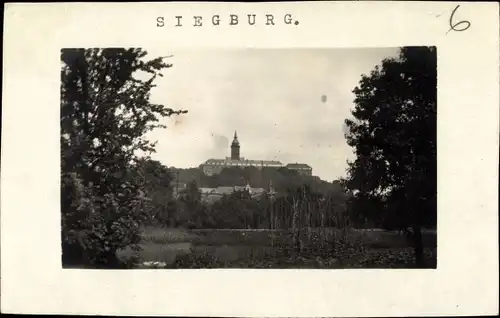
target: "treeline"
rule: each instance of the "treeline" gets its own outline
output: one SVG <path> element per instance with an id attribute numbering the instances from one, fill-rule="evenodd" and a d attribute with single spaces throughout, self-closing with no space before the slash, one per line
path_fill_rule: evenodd
<path id="1" fill-rule="evenodd" d="M 222 170 L 221 173 L 210 176 L 205 175 L 200 168 L 181 169 L 171 168 L 174 181 L 180 184 L 187 184 L 194 181 L 198 186 L 203 187 L 214 188 L 220 186 L 234 186 L 232 185 L 244 186 L 248 183 L 251 187 L 258 188 L 268 189 L 271 184 L 275 191 L 280 192 L 285 192 L 306 184 L 310 186 L 312 191 L 321 193 L 325 195 L 330 192 L 343 191 L 339 181 L 328 182 L 315 176 L 309 176 L 301 175 L 296 171 L 285 168 L 287 167 L 276 168 L 264 167 L 261 169 L 254 167 L 239 168 L 235 167 L 227 167 Z"/>
<path id="2" fill-rule="evenodd" d="M 142 204 L 149 224 L 169 227 L 227 229 L 291 229 L 293 225 L 293 213 L 297 211 L 296 227 L 333 227 L 378 228 L 390 230 L 398 230 L 402 228 L 403 211 L 394 208 L 394 203 L 386 198 L 362 197 L 360 193 L 353 193 L 346 190 L 340 182 L 329 183 L 313 178 L 295 175 L 290 184 L 282 183 L 280 191 L 271 197 L 267 194 L 256 198 L 243 191 L 235 192 L 229 195 L 222 195 L 220 199 L 212 203 L 207 203 L 202 200 L 198 185 L 195 180 L 188 182 L 187 187 L 180 192 L 178 197 L 174 197 L 171 180 L 174 180 L 175 170 L 169 169 L 157 161 L 143 159 L 141 171 L 144 194 L 148 201 Z M 425 228 L 436 228 L 431 218 L 429 221 L 420 223 Z M 236 168 L 237 176 L 241 175 L 245 170 Z"/>
<path id="3" fill-rule="evenodd" d="M 152 192 L 145 195 L 152 199 L 149 203 L 150 209 L 150 221 L 156 225 L 169 227 L 235 229 L 290 229 L 294 226 L 299 227 L 339 227 L 350 226 L 360 228 L 374 226 L 368 219 L 349 210 L 347 205 L 349 196 L 339 183 L 329 183 L 313 178 L 292 174 L 287 185 L 285 177 L 278 187 L 280 191 L 271 197 L 268 193 L 256 198 L 244 191 L 238 191 L 228 195 L 224 195 L 218 200 L 211 204 L 203 202 L 199 188 L 195 180 L 188 183 L 187 188 L 181 191 L 178 197 L 172 197 L 172 187 L 160 180 L 153 180 L 160 177 L 166 180 L 171 180 L 176 171 L 169 171 L 172 176 L 166 177 L 161 174 L 147 174 L 150 179 L 147 183 L 155 186 L 146 190 Z M 242 169 L 235 169 L 233 177 L 236 181 L 246 171 Z M 157 170 L 166 170 L 159 162 L 149 163 L 158 166 Z M 229 181 L 222 184 L 230 185 Z M 297 214 L 294 221 L 294 211 Z M 164 193 L 158 197 L 158 193 Z"/>
<path id="4" fill-rule="evenodd" d="M 287 191 L 274 197 L 265 195 L 258 198 L 253 198 L 245 191 L 235 192 L 229 195 L 225 195 L 219 200 L 209 205 L 202 202 L 199 197 L 192 198 L 189 189 L 180 198 L 181 211 L 184 202 L 190 202 L 190 207 L 194 213 L 193 217 L 188 220 L 187 227 L 196 228 L 253 229 L 290 229 L 294 227 L 342 227 L 355 224 L 347 214 L 346 203 L 346 195 L 342 193 L 330 193 L 326 195 L 312 191 L 310 185 L 305 185 Z"/>

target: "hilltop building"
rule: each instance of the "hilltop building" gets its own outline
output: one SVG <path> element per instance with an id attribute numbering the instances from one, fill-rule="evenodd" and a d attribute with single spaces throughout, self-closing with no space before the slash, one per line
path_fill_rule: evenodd
<path id="1" fill-rule="evenodd" d="M 238 167 L 242 168 L 249 167 L 254 167 L 261 169 L 265 167 L 278 168 L 285 167 L 291 170 L 293 170 L 303 175 L 312 175 L 312 169 L 309 165 L 301 163 L 297 163 L 285 165 L 279 161 L 271 160 L 250 160 L 240 156 L 240 143 L 238 139 L 237 132 L 235 132 L 231 146 L 231 156 L 224 159 L 210 159 L 200 165 L 200 167 L 205 175 L 209 176 L 221 173 L 224 168 L 231 167 Z"/>

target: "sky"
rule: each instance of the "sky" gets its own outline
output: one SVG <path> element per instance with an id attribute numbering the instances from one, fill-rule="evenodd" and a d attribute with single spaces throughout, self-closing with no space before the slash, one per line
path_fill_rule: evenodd
<path id="1" fill-rule="evenodd" d="M 181 168 L 197 167 L 207 159 L 230 157 L 230 144 L 236 129 L 241 146 L 240 155 L 248 159 L 261 160 L 278 160 L 284 163 L 305 163 L 311 166 L 315 175 L 326 181 L 332 181 L 345 176 L 347 161 L 354 159 L 353 150 L 346 143 L 344 135 L 345 129 L 344 119 L 351 117 L 354 97 L 352 91 L 358 84 L 362 74 L 367 74 L 386 57 L 398 55 L 398 48 L 314 49 L 271 49 L 191 50 L 173 51 L 162 48 L 146 48 L 149 57 L 170 56 L 166 61 L 174 66 L 163 71 L 164 77 L 159 77 L 151 95 L 151 101 L 178 110 L 188 110 L 187 114 L 166 118 L 161 122 L 168 127 L 148 133 L 147 138 L 158 142 L 155 153 L 152 157 L 167 166 Z"/>

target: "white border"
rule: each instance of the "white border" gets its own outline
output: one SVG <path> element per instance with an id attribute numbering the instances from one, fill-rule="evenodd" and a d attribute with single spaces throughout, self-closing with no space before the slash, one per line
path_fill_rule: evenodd
<path id="1" fill-rule="evenodd" d="M 5 6 L 3 90 L 1 195 L 1 312 L 128 315 L 249 316 L 394 316 L 492 314 L 498 313 L 498 196 L 499 42 L 498 3 L 461 3 L 455 18 L 470 21 L 472 26 L 465 32 L 449 32 L 449 15 L 458 3 L 446 2 L 364 2 L 252 3 L 88 4 L 9 4 Z M 298 47 L 370 47 L 416 45 L 436 45 L 438 49 L 438 195 L 438 270 L 258 270 L 100 271 L 62 270 L 60 260 L 59 171 L 59 103 L 60 49 L 64 47 L 151 47 L 170 42 L 173 48 Z M 158 15 L 209 15 L 214 13 L 222 15 L 256 13 L 292 14 L 301 23 L 297 26 L 278 25 L 271 28 L 266 26 L 155 28 Z"/>

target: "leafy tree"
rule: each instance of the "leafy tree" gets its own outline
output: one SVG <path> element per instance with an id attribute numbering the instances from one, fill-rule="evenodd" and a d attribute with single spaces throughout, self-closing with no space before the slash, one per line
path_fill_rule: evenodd
<path id="1" fill-rule="evenodd" d="M 141 153 L 147 155 L 154 150 L 154 144 L 143 137 L 147 131 L 163 126 L 158 124 L 161 117 L 184 113 L 148 101 L 157 76 L 162 76 L 161 71 L 172 66 L 165 63 L 164 58 L 146 59 L 147 52 L 140 49 L 114 49 L 64 49 L 61 53 L 62 66 L 61 75 L 61 182 L 63 264 L 76 263 L 81 265 L 111 267 L 119 266 L 115 251 L 127 246 L 136 247 L 139 240 L 139 227 L 145 219 L 144 206 L 149 200 L 141 189 L 147 182 L 137 176 L 137 171 L 141 170 L 137 155 Z"/>
<path id="2" fill-rule="evenodd" d="M 215 223 L 217 228 L 242 228 L 242 224 L 240 224 L 240 220 L 237 212 L 240 208 L 239 200 L 235 200 L 234 196 L 227 195 L 223 195 L 220 200 L 214 203 L 211 208 Z"/>
<path id="3" fill-rule="evenodd" d="M 189 228 L 201 226 L 200 214 L 202 211 L 203 205 L 201 201 L 201 194 L 195 181 L 190 181 L 187 185 L 186 189 L 182 191 L 179 202 L 180 204 L 179 214 L 177 218 L 179 223 L 180 224 Z"/>
<path id="4" fill-rule="evenodd" d="M 369 76 L 363 75 L 359 84 L 353 91 L 355 95 L 355 107 L 352 113 L 354 118 L 345 120 L 349 131 L 346 135 L 348 144 L 355 149 L 356 159 L 349 163 L 348 176 L 344 183 L 348 190 L 352 192 L 351 204 L 361 207 L 364 215 L 376 220 L 386 227 L 396 227 L 405 231 L 414 244 L 417 265 L 423 266 L 422 227 L 436 227 L 436 177 L 436 50 L 431 47 L 407 47 L 401 49 L 398 57 L 383 60 L 382 65 L 376 67 Z"/>
<path id="5" fill-rule="evenodd" d="M 173 178 L 170 170 L 158 161 L 147 159 L 139 159 L 137 165 L 136 174 L 134 177 L 141 181 L 142 189 L 150 200 L 146 204 L 144 212 L 151 223 L 163 225 L 168 223 L 172 212 L 171 206 L 173 201 L 173 196 L 171 184 Z"/>
<path id="6" fill-rule="evenodd" d="M 187 184 L 187 185 L 186 189 L 182 192 L 182 200 L 192 206 L 198 205 L 201 200 L 201 192 L 200 194 L 196 181 L 192 181 Z"/>

